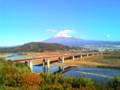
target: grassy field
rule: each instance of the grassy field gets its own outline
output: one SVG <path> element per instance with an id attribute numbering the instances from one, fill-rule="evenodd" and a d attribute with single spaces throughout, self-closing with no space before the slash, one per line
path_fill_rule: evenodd
<path id="1" fill-rule="evenodd" d="M 97 67 L 104 67 L 115 68 L 119 68 L 120 66 L 120 52 L 107 52 L 101 55 L 93 56 L 92 56 L 81 58 L 77 58 L 74 60 L 66 60 L 65 63 L 66 65 L 77 66 L 75 65 L 80 66 Z"/>
<path id="2" fill-rule="evenodd" d="M 9 55 L 9 53 L 0 53 L 0 57 L 5 57 Z"/>

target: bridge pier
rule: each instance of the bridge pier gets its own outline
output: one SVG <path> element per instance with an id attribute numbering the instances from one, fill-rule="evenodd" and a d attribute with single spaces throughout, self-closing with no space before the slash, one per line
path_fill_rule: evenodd
<path id="1" fill-rule="evenodd" d="M 43 72 L 45 73 L 46 72 L 46 68 L 44 66 L 43 68 Z"/>
<path id="2" fill-rule="evenodd" d="M 90 54 L 87 54 L 87 58 L 89 55 Z"/>
<path id="3" fill-rule="evenodd" d="M 73 61 L 75 58 L 73 55 L 72 57 Z"/>
<path id="4" fill-rule="evenodd" d="M 62 61 L 61 60 L 60 56 L 58 59 L 58 62 Z"/>
<path id="5" fill-rule="evenodd" d="M 48 75 L 50 73 L 50 69 L 48 67 L 47 71 Z"/>
<path id="6" fill-rule="evenodd" d="M 59 65 L 58 70 L 61 71 L 61 67 Z"/>
<path id="7" fill-rule="evenodd" d="M 25 63 L 25 64 L 29 66 L 29 64 L 26 60 Z"/>
<path id="8" fill-rule="evenodd" d="M 29 66 L 31 70 L 32 72 L 33 70 L 33 65 L 32 61 L 29 62 Z"/>
<path id="9" fill-rule="evenodd" d="M 45 59 L 43 59 L 43 68 L 45 68 Z"/>
<path id="10" fill-rule="evenodd" d="M 64 64 L 64 56 L 62 59 L 62 63 Z"/>
<path id="11" fill-rule="evenodd" d="M 45 67 L 45 59 L 43 59 L 43 72 L 46 72 Z"/>
<path id="12" fill-rule="evenodd" d="M 80 59 L 81 58 L 84 56 L 80 55 Z"/>
<path id="13" fill-rule="evenodd" d="M 64 66 L 62 66 L 62 71 L 64 71 Z"/>
<path id="14" fill-rule="evenodd" d="M 47 63 L 47 67 L 49 70 L 50 66 L 50 60 L 48 58 Z"/>

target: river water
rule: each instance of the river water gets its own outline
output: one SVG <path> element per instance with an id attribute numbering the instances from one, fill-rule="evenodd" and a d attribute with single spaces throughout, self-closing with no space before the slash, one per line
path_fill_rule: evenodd
<path id="1" fill-rule="evenodd" d="M 13 53 L 8 56 L 4 58 L 6 59 L 9 60 L 15 60 L 20 59 L 27 58 L 27 56 L 28 55 L 24 54 Z"/>
<path id="2" fill-rule="evenodd" d="M 104 68 L 99 68 L 85 67 L 79 67 L 81 66 L 74 68 L 63 74 L 65 76 L 69 76 L 78 77 L 82 76 L 93 79 L 93 80 L 97 80 L 101 82 L 105 80 L 110 80 L 108 79 L 112 78 L 117 75 L 120 77 L 120 70 L 116 69 Z"/>
<path id="3" fill-rule="evenodd" d="M 65 76 L 69 76 L 78 77 L 82 76 L 93 79 L 94 80 L 96 80 L 101 82 L 105 80 L 108 80 L 112 78 L 117 75 L 120 77 L 120 70 L 116 69 L 104 68 L 99 68 L 85 67 L 78 66 L 78 67 L 73 68 L 70 70 L 62 74 Z M 49 73 L 53 73 L 57 71 L 61 70 L 59 66 L 51 66 L 49 72 Z M 33 72 L 37 71 L 40 72 L 38 73 L 43 72 L 43 70 L 44 70 L 42 66 L 33 66 Z M 45 71 L 47 72 L 47 67 L 46 65 Z M 63 67 L 65 68 L 68 66 Z"/>

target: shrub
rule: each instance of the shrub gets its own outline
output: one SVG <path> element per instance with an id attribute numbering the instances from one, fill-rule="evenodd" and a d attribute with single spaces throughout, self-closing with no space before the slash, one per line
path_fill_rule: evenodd
<path id="1" fill-rule="evenodd" d="M 18 77 L 17 80 L 20 85 L 21 86 L 26 90 L 30 89 L 32 90 L 36 90 L 40 87 L 38 86 L 41 86 L 42 82 L 42 80 L 41 76 L 35 73 L 30 73 L 28 74 L 23 74 Z"/>

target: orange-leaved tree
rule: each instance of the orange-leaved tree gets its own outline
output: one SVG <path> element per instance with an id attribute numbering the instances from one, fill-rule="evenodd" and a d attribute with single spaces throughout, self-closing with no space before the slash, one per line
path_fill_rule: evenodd
<path id="1" fill-rule="evenodd" d="M 22 87 L 24 90 L 38 90 L 40 87 L 42 83 L 42 79 L 41 76 L 36 73 L 31 73 L 27 74 L 23 74 L 19 76 L 17 80 L 18 80 L 18 82 Z"/>

